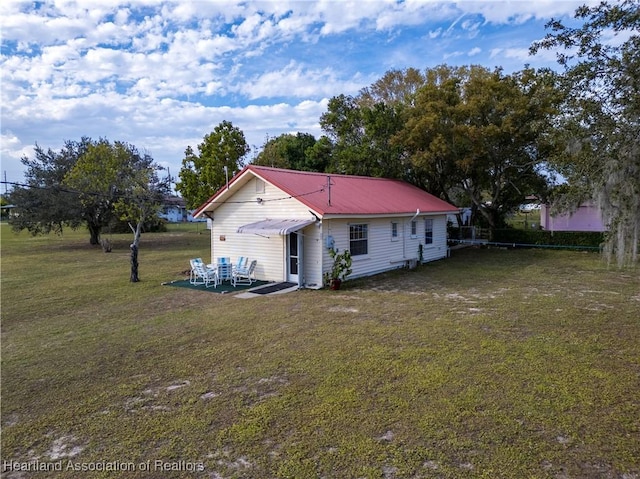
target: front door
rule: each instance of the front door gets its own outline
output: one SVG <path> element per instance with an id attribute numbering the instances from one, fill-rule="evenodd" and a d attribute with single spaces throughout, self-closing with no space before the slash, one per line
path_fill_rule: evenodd
<path id="1" fill-rule="evenodd" d="M 297 284 L 299 277 L 299 245 L 298 241 L 299 235 L 295 232 L 291 232 L 287 237 L 287 281 L 289 281 Z"/>

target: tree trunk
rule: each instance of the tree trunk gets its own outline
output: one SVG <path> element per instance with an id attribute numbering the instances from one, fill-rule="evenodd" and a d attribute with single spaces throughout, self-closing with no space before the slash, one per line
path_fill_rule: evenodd
<path id="1" fill-rule="evenodd" d="M 131 253 L 131 271 L 130 282 L 138 282 L 140 281 L 138 273 L 138 247 L 140 239 L 142 227 L 142 221 L 139 221 L 135 229 L 130 223 L 129 225 L 131 229 L 134 234 L 134 242 L 130 245 Z"/>
<path id="2" fill-rule="evenodd" d="M 138 246 L 132 243 L 131 248 L 131 283 L 136 283 L 141 280 L 138 276 Z"/>
<path id="3" fill-rule="evenodd" d="M 488 226 L 491 230 L 495 229 L 497 226 L 496 220 L 496 216 L 494 210 L 491 209 L 486 207 L 479 207 L 478 211 L 486 222 Z"/>
<path id="4" fill-rule="evenodd" d="M 130 245 L 131 251 L 131 271 L 130 282 L 139 282 L 138 269 L 138 247 L 135 243 Z"/>
<path id="5" fill-rule="evenodd" d="M 87 226 L 90 233 L 90 244 L 93 245 L 100 245 L 100 226 L 90 223 L 88 223 Z"/>

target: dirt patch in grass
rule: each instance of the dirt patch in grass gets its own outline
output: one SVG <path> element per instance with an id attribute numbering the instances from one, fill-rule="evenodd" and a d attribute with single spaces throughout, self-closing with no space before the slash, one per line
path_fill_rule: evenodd
<path id="1" fill-rule="evenodd" d="M 45 453 L 45 457 L 47 457 L 52 461 L 56 461 L 65 458 L 72 458 L 80 454 L 86 446 L 78 444 L 78 439 L 73 436 L 63 436 L 55 439 L 53 442 L 50 449 Z"/>

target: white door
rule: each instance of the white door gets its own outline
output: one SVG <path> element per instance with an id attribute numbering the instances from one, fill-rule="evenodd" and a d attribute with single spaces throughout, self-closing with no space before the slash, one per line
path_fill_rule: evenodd
<path id="1" fill-rule="evenodd" d="M 299 278 L 299 261 L 300 257 L 299 252 L 299 235 L 295 232 L 291 232 L 287 237 L 287 281 L 298 284 Z"/>

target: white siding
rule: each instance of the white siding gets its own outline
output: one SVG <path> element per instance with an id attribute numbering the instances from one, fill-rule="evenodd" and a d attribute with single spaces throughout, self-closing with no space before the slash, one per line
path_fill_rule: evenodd
<path id="1" fill-rule="evenodd" d="M 256 275 L 258 279 L 270 281 L 286 281 L 286 237 L 279 235 L 264 237 L 258 235 L 237 233 L 237 227 L 266 219 L 301 219 L 312 218 L 308 208 L 296 200 L 289 198 L 280 190 L 266 183 L 264 192 L 256 193 L 256 179 L 252 179 L 238 190 L 227 202 L 216 209 L 211 230 L 211 261 L 215 262 L 217 257 L 230 257 L 234 263 L 239 255 L 257 260 Z M 312 225 L 301 231 L 305 238 L 305 245 L 313 239 L 306 237 L 308 231 L 312 235 L 318 230 L 318 226 Z M 262 199 L 262 204 L 257 202 L 258 197 Z"/>
<path id="2" fill-rule="evenodd" d="M 424 216 L 420 216 L 415 219 L 417 223 L 417 233 L 416 237 L 411 237 L 411 218 L 362 218 L 323 220 L 323 271 L 330 271 L 332 262 L 325 244 L 328 235 L 332 236 L 335 242 L 335 248 L 340 252 L 350 248 L 349 229 L 349 224 L 368 224 L 368 255 L 354 256 L 351 278 L 365 276 L 403 267 L 410 260 L 417 260 L 419 256 L 419 245 L 423 244 L 423 263 L 443 258 L 447 256 L 446 215 L 425 217 L 433 220 L 433 244 L 424 246 L 425 236 Z M 398 226 L 398 236 L 396 240 L 392 239 L 392 222 L 396 222 Z"/>
<path id="3" fill-rule="evenodd" d="M 312 224 L 301 231 L 303 235 L 303 283 L 306 287 L 313 288 L 319 288 L 323 286 L 322 268 L 323 254 L 322 228 L 316 224 Z"/>
<path id="4" fill-rule="evenodd" d="M 433 219 L 433 243 L 428 245 L 425 244 L 423 248 L 423 262 L 427 262 L 441 259 L 446 257 L 448 248 L 447 243 L 447 235 L 446 216 L 442 215 L 443 216 L 426 216 L 425 218 Z M 418 222 L 418 234 L 421 243 L 424 244 L 425 227 L 424 220 Z"/>

